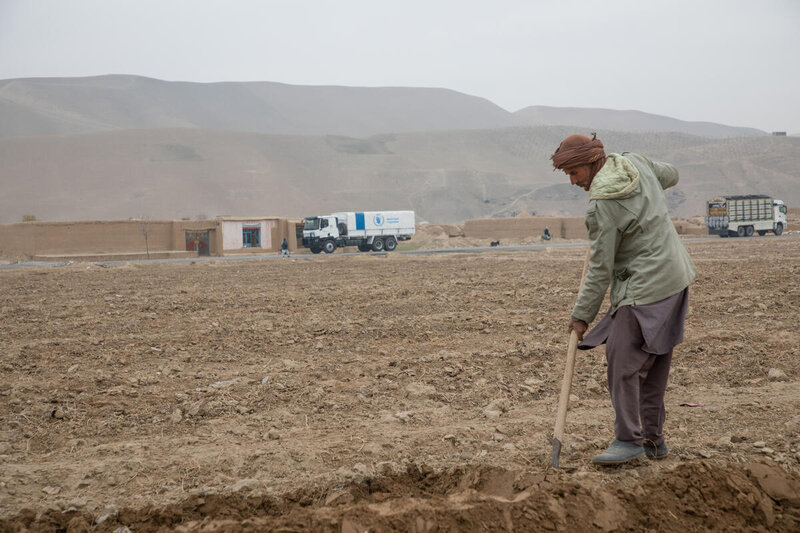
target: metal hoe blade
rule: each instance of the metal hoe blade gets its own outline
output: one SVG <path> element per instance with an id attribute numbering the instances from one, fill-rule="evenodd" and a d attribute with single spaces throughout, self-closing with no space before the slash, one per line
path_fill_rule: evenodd
<path id="1" fill-rule="evenodd" d="M 561 451 L 562 445 L 559 439 L 554 437 L 552 441 L 551 466 L 558 468 L 559 466 L 559 459 Z"/>

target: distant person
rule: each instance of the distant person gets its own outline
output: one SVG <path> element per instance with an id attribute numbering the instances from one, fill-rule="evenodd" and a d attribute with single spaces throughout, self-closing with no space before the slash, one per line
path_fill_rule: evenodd
<path id="1" fill-rule="evenodd" d="M 543 240 L 551 240 L 551 236 L 548 225 L 546 226 L 544 230 L 544 232 L 542 236 Z"/>
<path id="2" fill-rule="evenodd" d="M 284 237 L 281 244 L 281 256 L 289 257 L 290 256 L 288 243 L 286 238 Z"/>
<path id="3" fill-rule="evenodd" d="M 679 178 L 677 169 L 670 164 L 652 161 L 641 155 L 627 152 L 606 154 L 602 142 L 595 137 L 576 134 L 565 138 L 551 158 L 554 166 L 569 175 L 571 184 L 590 192 L 585 222 L 589 233 L 590 255 L 586 277 L 568 323 L 568 332 L 574 330 L 581 341 L 578 348 L 586 350 L 606 343 L 607 374 L 612 403 L 616 417 L 614 425 L 615 439 L 607 450 L 593 458 L 592 462 L 599 464 L 620 464 L 644 455 L 652 459 L 663 459 L 668 453 L 663 433 L 665 414 L 664 396 L 674 347 L 683 341 L 684 322 L 688 306 L 688 286 L 696 274 L 695 268 L 669 217 L 664 190 L 677 184 Z M 598 312 L 610 283 L 611 308 L 601 321 L 583 338 Z"/>

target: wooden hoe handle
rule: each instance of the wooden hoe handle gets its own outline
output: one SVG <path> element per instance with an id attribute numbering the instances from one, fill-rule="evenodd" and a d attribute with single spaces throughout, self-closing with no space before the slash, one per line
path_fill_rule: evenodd
<path id="1" fill-rule="evenodd" d="M 559 459 L 563 438 L 570 393 L 575 364 L 578 341 L 578 334 L 573 330 L 570 334 L 565 370 L 560 393 L 553 441 L 553 445 L 551 457 L 551 465 L 555 467 L 559 467 Z M 586 255 L 584 266 L 579 289 L 579 293 L 582 288 L 588 267 L 590 252 L 589 248 Z"/>
<path id="2" fill-rule="evenodd" d="M 565 371 L 562 381 L 561 390 L 559 397 L 557 416 L 554 434 L 554 437 L 560 441 L 563 439 L 567 410 L 575 364 L 578 341 L 578 334 L 573 330 L 570 334 Z"/>

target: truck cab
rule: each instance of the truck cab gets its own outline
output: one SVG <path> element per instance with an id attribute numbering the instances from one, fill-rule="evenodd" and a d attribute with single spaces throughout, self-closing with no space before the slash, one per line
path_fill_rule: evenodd
<path id="1" fill-rule="evenodd" d="M 303 235 L 304 239 L 307 237 L 330 238 L 338 239 L 339 235 L 337 224 L 337 219 L 333 216 L 316 216 L 312 217 L 305 217 L 304 222 Z"/>
<path id="2" fill-rule="evenodd" d="M 783 201 L 775 199 L 773 202 L 774 216 L 774 230 L 773 230 L 776 235 L 780 235 L 787 226 L 787 207 Z"/>
<path id="3" fill-rule="evenodd" d="M 337 218 L 333 216 L 314 216 L 304 218 L 303 237 L 303 244 L 312 250 L 312 252 L 317 253 L 323 249 L 323 244 L 328 241 L 334 242 L 340 238 L 340 234 L 338 229 Z"/>

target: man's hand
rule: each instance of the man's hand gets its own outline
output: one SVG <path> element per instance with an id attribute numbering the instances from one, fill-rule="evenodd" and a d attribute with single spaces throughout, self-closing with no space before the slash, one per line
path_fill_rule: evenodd
<path id="1" fill-rule="evenodd" d="M 574 330 L 576 332 L 579 341 L 583 341 L 584 335 L 588 328 L 588 324 L 581 320 L 577 320 L 571 317 L 569 322 L 568 329 L 568 333 L 570 333 Z"/>

